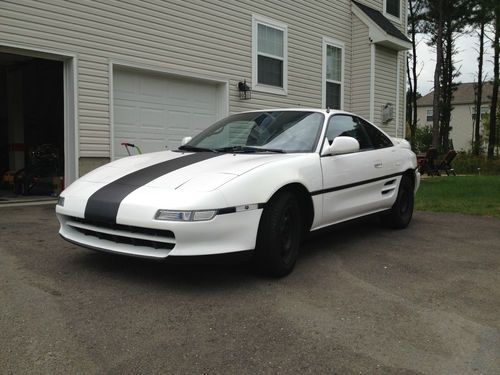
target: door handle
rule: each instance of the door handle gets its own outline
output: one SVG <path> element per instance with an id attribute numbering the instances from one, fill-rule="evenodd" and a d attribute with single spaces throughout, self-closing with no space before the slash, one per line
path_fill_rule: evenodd
<path id="1" fill-rule="evenodd" d="M 382 161 L 375 161 L 374 163 L 374 167 L 377 168 L 382 168 L 383 164 L 382 165 Z"/>

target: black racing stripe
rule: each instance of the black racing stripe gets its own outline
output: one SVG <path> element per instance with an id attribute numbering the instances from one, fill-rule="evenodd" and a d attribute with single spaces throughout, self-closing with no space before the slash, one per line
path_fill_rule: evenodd
<path id="1" fill-rule="evenodd" d="M 359 186 L 371 183 L 390 178 L 394 177 L 401 176 L 405 173 L 403 172 L 399 172 L 401 173 L 397 173 L 380 177 L 372 179 L 366 180 L 361 181 L 345 185 L 329 188 L 311 192 L 311 196 L 319 195 L 342 190 Z"/>
<path id="2" fill-rule="evenodd" d="M 223 154 L 219 153 L 199 152 L 200 153 L 189 154 L 178 158 L 155 164 L 122 177 L 101 188 L 90 197 L 86 205 L 85 212 L 85 219 L 101 222 L 116 223 L 116 219 L 119 207 L 124 198 L 137 189 L 159 177 L 179 169 Z"/>

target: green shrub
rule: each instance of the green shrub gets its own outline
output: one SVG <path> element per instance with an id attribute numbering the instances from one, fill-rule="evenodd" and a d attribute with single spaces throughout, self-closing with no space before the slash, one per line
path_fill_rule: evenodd
<path id="1" fill-rule="evenodd" d="M 453 167 L 457 174 L 467 174 L 496 175 L 500 175 L 500 158 L 489 160 L 483 156 L 475 156 L 465 152 L 460 152 L 456 157 L 452 163 L 452 167 Z"/>
<path id="2" fill-rule="evenodd" d="M 431 127 L 429 126 L 426 126 L 422 127 L 417 127 L 415 134 L 415 152 L 418 153 L 424 153 L 429 149 L 432 144 L 432 140 L 433 136 Z"/>

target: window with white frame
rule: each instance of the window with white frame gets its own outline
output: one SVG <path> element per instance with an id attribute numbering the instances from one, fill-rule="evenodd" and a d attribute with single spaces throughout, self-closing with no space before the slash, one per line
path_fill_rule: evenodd
<path id="1" fill-rule="evenodd" d="M 426 121 L 428 122 L 432 122 L 433 120 L 433 109 L 427 109 L 426 117 Z"/>
<path id="2" fill-rule="evenodd" d="M 489 118 L 490 110 L 490 106 L 488 105 L 483 105 L 481 106 L 480 115 L 482 120 L 485 119 Z M 473 107 L 472 114 L 472 119 L 474 120 L 476 116 L 476 107 Z"/>
<path id="3" fill-rule="evenodd" d="M 343 65 L 344 60 L 343 53 L 343 44 L 329 39 L 324 39 L 323 47 L 324 69 L 324 91 L 323 95 L 324 99 L 324 106 L 333 109 L 342 109 L 343 105 Z"/>
<path id="4" fill-rule="evenodd" d="M 401 14 L 401 0 L 384 0 L 384 9 L 385 13 L 389 15 L 398 19 L 399 21 Z"/>
<path id="5" fill-rule="evenodd" d="M 287 84 L 287 26 L 272 20 L 266 18 L 253 16 L 253 80 L 254 90 L 286 94 Z"/>

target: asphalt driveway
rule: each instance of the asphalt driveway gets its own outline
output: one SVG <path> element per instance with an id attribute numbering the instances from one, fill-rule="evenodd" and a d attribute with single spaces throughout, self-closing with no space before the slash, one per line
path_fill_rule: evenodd
<path id="1" fill-rule="evenodd" d="M 277 280 L 259 277 L 246 265 L 197 264 L 173 265 L 96 253 L 66 243 L 57 236 L 58 225 L 51 206 L 0 208 L 0 374 L 135 373 L 238 374 L 278 373 L 483 374 L 500 374 L 500 219 L 417 212 L 410 227 L 403 231 L 384 230 L 370 221 L 335 228 L 314 237 L 306 243 L 295 271 L 287 278 Z"/>

